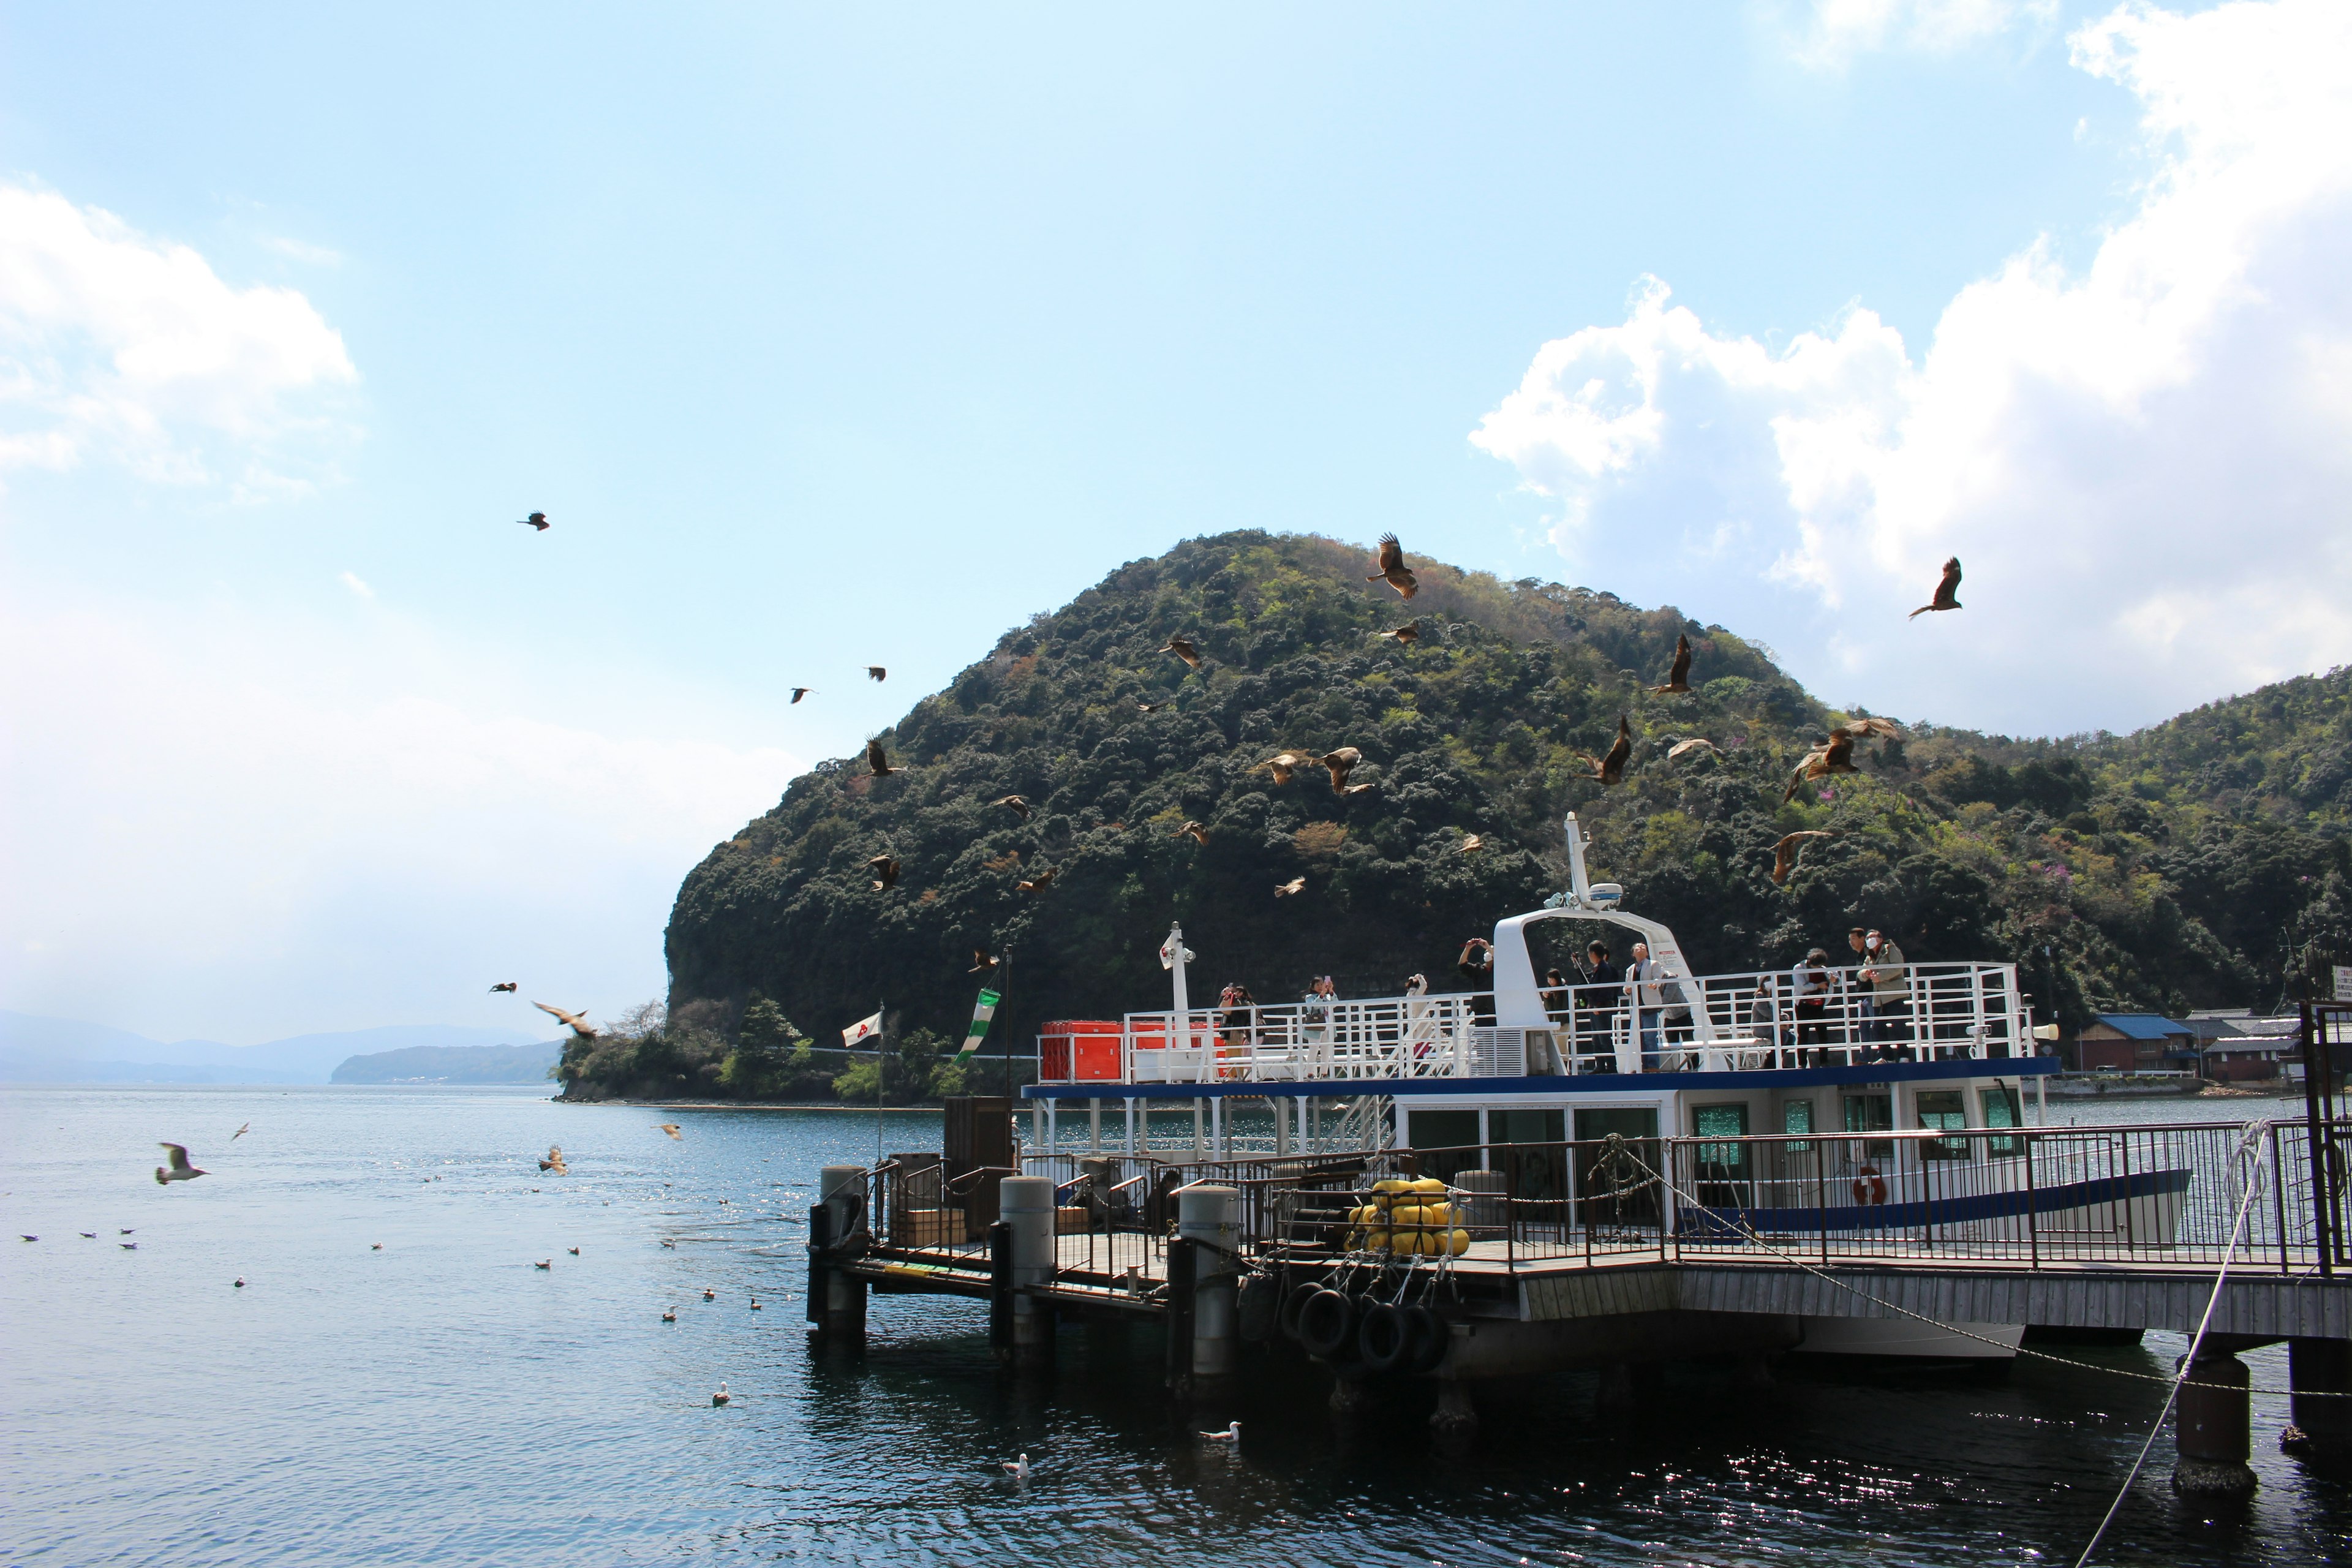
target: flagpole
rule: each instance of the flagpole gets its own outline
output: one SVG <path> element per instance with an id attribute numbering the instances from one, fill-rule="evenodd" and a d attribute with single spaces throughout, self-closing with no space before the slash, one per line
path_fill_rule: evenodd
<path id="1" fill-rule="evenodd" d="M 887 1026 L 887 1002 L 877 1001 L 877 1016 L 883 1016 L 884 1021 L 877 1030 L 877 1166 L 883 1161 L 885 1105 L 885 1089 L 888 1037 Z"/>
<path id="2" fill-rule="evenodd" d="M 1005 1085 L 1008 1102 L 1008 1118 L 1012 1116 L 1012 1099 L 1013 1095 L 1013 1077 L 1012 1037 L 1008 1026 L 1002 1034 L 1006 1043 L 1004 1047 L 1006 1066 Z M 999 961 L 998 986 L 1001 997 L 1009 993 L 1009 972 L 1013 947 L 1007 944 L 1002 951 Z"/>

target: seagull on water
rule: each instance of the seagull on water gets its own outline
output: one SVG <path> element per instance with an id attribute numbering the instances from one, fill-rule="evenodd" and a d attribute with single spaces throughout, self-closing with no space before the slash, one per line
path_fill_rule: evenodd
<path id="1" fill-rule="evenodd" d="M 1001 1462 L 1003 1469 L 1016 1481 L 1024 1482 L 1031 1477 L 1031 1467 L 1028 1456 L 1024 1452 L 1016 1460 Z"/>
<path id="2" fill-rule="evenodd" d="M 382 1251 L 383 1243 L 379 1242 L 372 1244 L 372 1251 Z"/>
<path id="3" fill-rule="evenodd" d="M 134 1242 L 129 1243 L 118 1243 L 119 1247 L 125 1250 L 137 1250 L 138 1244 Z M 37 1239 L 29 1237 L 26 1239 Z"/>
<path id="4" fill-rule="evenodd" d="M 36 1235 L 26 1235 L 20 1233 L 21 1239 L 26 1242 L 29 1243 L 36 1242 L 40 1238 Z"/>
<path id="5" fill-rule="evenodd" d="M 85 1238 L 96 1238 L 97 1233 L 91 1232 L 82 1232 L 79 1235 Z"/>
<path id="6" fill-rule="evenodd" d="M 703 1299 L 707 1300 L 715 1300 L 715 1292 L 712 1289 L 706 1288 L 703 1293 Z"/>
<path id="7" fill-rule="evenodd" d="M 714 1407 L 725 1406 L 730 1404 L 731 1397 L 726 1382 L 722 1381 L 720 1388 L 711 1395 L 711 1403 Z"/>
<path id="8" fill-rule="evenodd" d="M 247 1282 L 244 1277 L 240 1276 L 236 1278 L 233 1282 L 234 1288 L 240 1289 L 246 1288 Z"/>
<path id="9" fill-rule="evenodd" d="M 533 1266 L 536 1269 L 551 1270 L 551 1259 L 535 1262 Z"/>
<path id="10" fill-rule="evenodd" d="M 1241 1431 L 1241 1423 L 1237 1420 L 1232 1421 L 1226 1430 L 1220 1432 L 1202 1432 L 1199 1436 L 1207 1440 L 1220 1442 L 1230 1442 L 1238 1443 Z"/>
<path id="11" fill-rule="evenodd" d="M 673 1323 L 677 1321 L 677 1316 L 675 1309 L 665 1309 L 662 1314 L 662 1321 L 667 1323 Z"/>
<path id="12" fill-rule="evenodd" d="M 119 1228 L 119 1235 L 128 1236 L 135 1233 L 135 1227 Z"/>
<path id="13" fill-rule="evenodd" d="M 660 1244 L 663 1247 L 670 1249 L 675 1249 L 676 1246 L 676 1241 L 669 1239 L 663 1239 Z"/>
<path id="14" fill-rule="evenodd" d="M 754 1297 L 750 1302 L 750 1310 L 755 1311 L 761 1310 L 761 1305 Z"/>
<path id="15" fill-rule="evenodd" d="M 572 1247 L 567 1249 L 570 1255 L 576 1257 L 580 1255 L 580 1248 L 577 1247 Z"/>

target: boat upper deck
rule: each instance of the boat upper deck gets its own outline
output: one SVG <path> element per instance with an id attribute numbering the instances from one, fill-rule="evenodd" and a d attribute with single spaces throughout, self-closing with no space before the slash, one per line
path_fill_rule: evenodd
<path id="1" fill-rule="evenodd" d="M 1826 1082 L 1851 1076 L 1903 1077 L 1924 1066 L 1933 1077 L 1981 1073 L 2027 1077 L 2056 1067 L 2036 1058 L 2014 966 L 1995 963 L 1910 963 L 1895 984 L 1874 985 L 1852 968 L 1753 972 L 1544 988 L 1541 1024 L 1498 1025 L 1491 995 L 1462 993 L 1132 1013 L 1119 1020 L 1049 1023 L 1039 1037 L 1040 1082 L 1025 1091 L 1031 1098 L 1257 1094 L 1440 1093 L 1496 1079 L 1571 1079 L 1644 1073 L 1706 1075 L 1819 1073 Z"/>

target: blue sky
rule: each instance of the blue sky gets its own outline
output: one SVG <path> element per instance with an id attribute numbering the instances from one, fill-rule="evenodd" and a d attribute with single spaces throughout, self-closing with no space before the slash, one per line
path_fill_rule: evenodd
<path id="1" fill-rule="evenodd" d="M 473 8 L 14 9 L 0 15 L 0 500 L 10 662 L 6 922 L 0 1005 L 226 1040 L 393 1022 L 503 1023 L 491 979 L 606 1015 L 662 987 L 658 934 L 679 875 L 814 760 L 848 752 L 1026 616 L 1186 535 L 1243 525 L 1377 536 L 1462 565 L 1589 584 L 1761 636 L 1828 699 L 2019 733 L 2131 727 L 2265 679 L 2341 661 L 2347 371 L 2347 45 L 2338 8 L 2284 1 L 2195 14 L 1979 0 L 1825 0 L 1821 6 L 1210 10 L 1163 17 L 1083 9 Z M 1970 613 L 1901 625 L 1948 551 L 1970 556 Z"/>

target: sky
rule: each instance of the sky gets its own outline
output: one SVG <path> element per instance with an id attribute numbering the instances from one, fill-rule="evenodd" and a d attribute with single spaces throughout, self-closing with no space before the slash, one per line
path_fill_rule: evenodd
<path id="1" fill-rule="evenodd" d="M 0 1007 L 231 1042 L 402 1022 L 537 1028 L 534 997 L 606 1018 L 665 988 L 659 936 L 680 877 L 816 760 L 848 753 L 1026 617 L 1188 536 L 1243 526 L 1403 540 L 1412 554 L 1664 604 L 1761 640 L 1826 700 L 2019 735 L 2130 729 L 2352 652 L 2352 6 L 2310 0 L 2183 8 L 2037 0 L 1760 0 L 1702 9 L 1591 5 L 1188 7 L 1180 15 L 1053 6 L 20 7 L 0 21 Z M 1965 612 L 1905 620 L 1957 553 Z"/>

